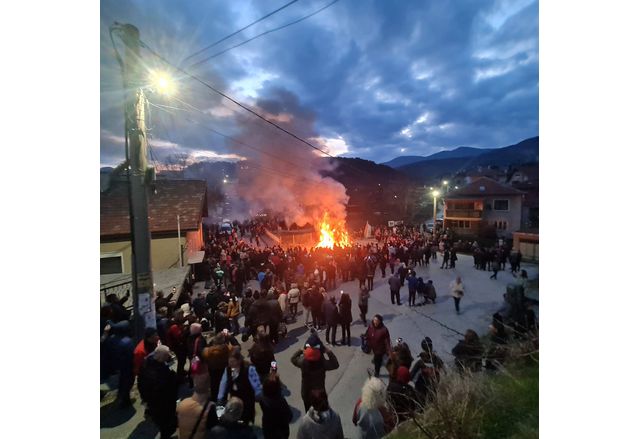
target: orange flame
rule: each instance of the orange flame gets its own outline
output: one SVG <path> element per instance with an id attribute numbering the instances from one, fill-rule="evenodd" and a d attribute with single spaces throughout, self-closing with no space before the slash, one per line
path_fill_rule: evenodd
<path id="1" fill-rule="evenodd" d="M 331 224 L 328 213 L 326 211 L 319 226 L 319 232 L 320 234 L 319 241 L 314 248 L 328 248 L 332 249 L 336 246 L 342 248 L 350 246 L 351 244 L 347 231 L 346 232 L 344 221 L 338 221 L 333 227 Z"/>

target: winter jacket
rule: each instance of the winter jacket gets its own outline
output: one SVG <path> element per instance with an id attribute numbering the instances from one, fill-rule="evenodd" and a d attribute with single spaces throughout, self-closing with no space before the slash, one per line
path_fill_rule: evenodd
<path id="1" fill-rule="evenodd" d="M 257 435 L 255 433 L 253 428 L 240 422 L 229 424 L 221 423 L 212 428 L 207 434 L 206 439 L 257 439 Z"/>
<path id="2" fill-rule="evenodd" d="M 302 380 L 301 391 L 303 400 L 308 399 L 312 390 L 317 389 L 325 390 L 325 383 L 326 371 L 334 370 L 339 368 L 339 363 L 337 358 L 333 352 L 327 352 L 328 360 L 323 354 L 320 360 L 315 362 L 311 362 L 304 359 L 303 349 L 300 349 L 293 354 L 291 361 L 295 366 L 301 369 Z"/>
<path id="3" fill-rule="evenodd" d="M 347 294 L 342 294 L 339 304 L 339 310 L 340 320 L 341 324 L 348 325 L 353 321 L 352 312 L 351 310 L 352 304 L 350 296 Z"/>
<path id="4" fill-rule="evenodd" d="M 401 287 L 401 281 L 400 277 L 394 276 L 392 276 L 389 280 L 388 282 L 390 286 L 391 291 L 399 291 Z"/>
<path id="5" fill-rule="evenodd" d="M 450 285 L 452 297 L 460 298 L 463 297 L 465 290 L 464 285 L 462 282 L 458 284 L 455 280 L 453 281 L 452 281 Z"/>
<path id="6" fill-rule="evenodd" d="M 340 324 L 340 317 L 338 309 L 334 303 L 329 301 L 324 303 L 323 307 L 324 317 L 325 315 L 325 320 L 328 326 L 332 326 Z"/>
<path id="7" fill-rule="evenodd" d="M 359 293 L 359 298 L 358 303 L 359 307 L 368 308 L 368 300 L 370 296 L 369 292 L 361 289 Z"/>
<path id="8" fill-rule="evenodd" d="M 386 353 L 391 354 L 390 336 L 387 328 L 382 324 L 377 328 L 374 327 L 372 322 L 368 328 L 366 332 L 366 336 L 368 344 L 371 347 L 373 354 L 378 355 Z"/>
<path id="9" fill-rule="evenodd" d="M 288 299 L 290 304 L 294 304 L 299 302 L 300 298 L 300 290 L 297 288 L 292 288 L 288 293 Z"/>
<path id="10" fill-rule="evenodd" d="M 140 372 L 141 369 L 144 364 L 146 358 L 150 352 L 146 350 L 144 339 L 137 344 L 134 350 L 133 355 L 133 373 L 137 376 Z"/>
<path id="11" fill-rule="evenodd" d="M 344 439 L 344 435 L 341 423 L 340 416 L 331 409 L 325 412 L 318 413 L 312 406 L 301 421 L 296 438 L 299 439 Z"/>
<path id="12" fill-rule="evenodd" d="M 240 314 L 240 304 L 241 303 L 236 300 L 235 302 L 230 300 L 227 309 L 227 317 L 230 318 L 235 318 L 239 316 Z"/>
<path id="13" fill-rule="evenodd" d="M 178 389 L 178 384 L 176 372 L 172 371 L 166 364 L 158 362 L 151 356 L 146 359 L 140 371 L 138 379 L 138 388 L 142 399 L 147 405 L 149 409 L 164 413 L 173 407 L 174 414 Z"/>
<path id="14" fill-rule="evenodd" d="M 382 407 L 374 409 L 365 409 L 361 404 L 361 399 L 357 400 L 352 419 L 354 425 L 358 427 L 356 434 L 356 438 L 361 439 L 377 439 L 381 438 L 394 429 L 394 423 L 393 415 L 386 407 Z"/>
<path id="15" fill-rule="evenodd" d="M 409 291 L 417 291 L 418 281 L 417 277 L 415 276 L 409 276 L 407 279 Z"/>
<path id="16" fill-rule="evenodd" d="M 283 396 L 279 396 L 279 398 L 271 398 L 263 397 L 260 402 L 261 409 L 263 414 L 262 419 L 262 431 L 265 439 L 287 439 L 290 433 L 289 424 L 292 420 L 293 414 L 290 407 Z"/>
<path id="17" fill-rule="evenodd" d="M 178 437 L 181 439 L 190 438 L 196 424 L 202 414 L 202 417 L 194 434 L 192 439 L 205 439 L 207 430 L 217 424 L 217 420 L 215 404 L 209 401 L 204 398 L 194 395 L 183 400 L 178 404 L 176 409 L 178 421 Z M 207 405 L 205 409 L 205 402 Z"/>

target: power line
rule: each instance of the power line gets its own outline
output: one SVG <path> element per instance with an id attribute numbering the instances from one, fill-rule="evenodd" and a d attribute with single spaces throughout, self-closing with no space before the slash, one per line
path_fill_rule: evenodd
<path id="1" fill-rule="evenodd" d="M 229 100 L 250 113 L 289 135 L 306 145 L 334 159 L 335 157 L 300 137 L 277 124 L 269 120 L 255 111 L 243 104 L 221 91 L 212 86 L 203 80 L 179 67 L 174 65 L 152 49 L 144 42 L 140 41 L 141 46 L 165 63 L 173 68 L 198 82 L 217 94 Z"/>
<path id="2" fill-rule="evenodd" d="M 258 38 L 271 33 L 276 32 L 305 20 L 319 13 L 333 5 L 340 0 L 335 0 L 330 3 L 315 11 L 305 16 L 283 25 L 273 29 L 268 30 L 253 37 L 210 56 L 190 65 L 190 68 L 197 66 L 205 62 L 236 48 L 246 44 Z"/>
<path id="3" fill-rule="evenodd" d="M 201 126 L 205 129 L 225 138 L 237 143 L 240 145 L 260 153 L 274 158 L 280 161 L 291 164 L 292 166 L 296 167 L 300 166 L 300 163 L 294 163 L 274 154 L 269 153 L 225 134 L 191 119 L 186 117 L 186 120 Z M 281 176 L 287 176 L 298 179 L 307 181 L 310 183 L 316 184 L 320 183 L 323 177 L 319 174 L 320 180 L 313 180 L 305 176 L 292 174 L 279 170 L 267 167 L 261 164 L 251 162 L 251 165 L 264 170 L 271 171 L 270 174 Z M 169 106 L 158 106 L 159 109 L 167 112 L 172 115 L 174 114 L 162 107 L 167 107 Z M 176 108 L 184 111 L 189 111 L 184 109 Z M 157 107 L 157 104 L 152 104 L 150 104 Z M 175 107 L 168 107 L 171 108 L 175 108 Z"/>
<path id="4" fill-rule="evenodd" d="M 200 50 L 187 57 L 180 63 L 181 65 L 186 61 L 206 51 L 224 41 L 242 32 L 252 26 L 260 22 L 293 4 L 299 0 L 293 0 L 288 3 L 249 24 L 238 30 L 222 38 Z"/>

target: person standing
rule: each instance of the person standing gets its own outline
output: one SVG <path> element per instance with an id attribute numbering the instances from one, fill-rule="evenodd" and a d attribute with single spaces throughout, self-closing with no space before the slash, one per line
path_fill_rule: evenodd
<path id="1" fill-rule="evenodd" d="M 456 312 L 459 314 L 460 312 L 460 302 L 462 297 L 464 296 L 465 288 L 460 276 L 457 276 L 455 281 L 452 281 L 450 285 L 451 293 L 454 299 Z"/>
<path id="2" fill-rule="evenodd" d="M 228 364 L 228 360 L 230 353 L 229 345 L 225 342 L 223 333 L 218 333 L 213 337 L 212 344 L 203 350 L 203 359 L 207 364 L 210 377 L 211 390 L 210 394 L 215 397 L 218 393 L 220 381 L 225 371 Z"/>
<path id="3" fill-rule="evenodd" d="M 416 273 L 412 270 L 409 275 L 408 280 L 407 278 L 408 283 L 409 295 L 409 306 L 415 306 L 415 302 L 418 285 L 418 280 L 416 277 Z"/>
<path id="4" fill-rule="evenodd" d="M 368 301 L 370 296 L 369 291 L 365 288 L 361 288 L 359 292 L 358 304 L 360 311 L 360 317 L 363 324 L 366 328 L 367 324 L 366 316 L 368 312 Z"/>
<path id="5" fill-rule="evenodd" d="M 341 328 L 342 338 L 341 343 L 344 347 L 345 343 L 349 346 L 351 346 L 351 341 L 350 328 L 352 320 L 353 320 L 351 311 L 352 303 L 350 296 L 342 291 L 341 290 L 341 294 L 339 304 L 339 311 Z M 346 340 L 345 337 L 345 332 L 346 334 Z"/>
<path id="6" fill-rule="evenodd" d="M 141 369 L 145 362 L 145 358 L 158 347 L 159 337 L 156 328 L 149 327 L 145 328 L 144 337 L 136 346 L 133 353 L 133 372 L 135 376 L 139 375 Z"/>
<path id="7" fill-rule="evenodd" d="M 262 431 L 265 439 L 288 439 L 290 434 L 289 425 L 293 416 L 290 406 L 282 395 L 282 388 L 280 380 L 275 370 L 272 370 L 263 385 L 263 397 L 260 401 L 260 405 L 262 410 Z"/>
<path id="8" fill-rule="evenodd" d="M 376 267 L 377 263 L 376 264 L 376 259 L 373 255 L 369 255 L 366 260 L 367 286 L 368 289 L 371 290 L 373 289 L 373 281 Z"/>
<path id="9" fill-rule="evenodd" d="M 389 331 L 384 324 L 382 316 L 378 314 L 376 314 L 366 332 L 367 343 L 370 346 L 374 356 L 373 360 L 375 373 L 375 377 L 379 377 L 384 355 L 386 354 L 391 356 L 391 347 Z"/>
<path id="10" fill-rule="evenodd" d="M 497 280 L 497 276 L 498 272 L 500 269 L 500 262 L 499 257 L 497 254 L 493 259 L 491 263 L 493 274 L 489 279 L 493 279 Z"/>
<path id="11" fill-rule="evenodd" d="M 178 383 L 176 373 L 170 369 L 167 363 L 171 356 L 169 348 L 164 345 L 160 345 L 147 357 L 139 373 L 138 386 L 141 398 L 146 404 L 151 419 L 160 431 L 161 439 L 170 439 L 177 428 L 176 405 L 178 394 Z"/>
<path id="12" fill-rule="evenodd" d="M 241 418 L 245 424 L 253 424 L 255 416 L 255 405 L 256 399 L 261 397 L 262 393 L 262 385 L 258 374 L 254 366 L 246 362 L 239 350 L 235 350 L 229 357 L 228 366 L 222 376 L 217 397 L 218 401 L 222 402 L 228 397 L 239 397 L 244 402 L 243 412 Z"/>
<path id="13" fill-rule="evenodd" d="M 448 269 L 449 267 L 450 253 L 448 248 L 445 248 L 444 251 L 443 256 L 443 260 L 442 264 L 440 268 L 443 269 L 443 268 Z"/>
<path id="14" fill-rule="evenodd" d="M 399 422 L 409 419 L 413 414 L 416 409 L 416 404 L 418 397 L 415 390 L 410 384 L 410 372 L 408 368 L 404 366 L 400 366 L 395 375 L 391 380 L 387 388 L 387 391 L 391 405 L 397 416 Z"/>
<path id="15" fill-rule="evenodd" d="M 294 319 L 296 318 L 298 309 L 298 304 L 300 300 L 300 291 L 297 286 L 297 283 L 292 283 L 291 288 L 287 294 L 289 305 L 290 311 L 289 309 L 291 317 Z"/>
<path id="16" fill-rule="evenodd" d="M 391 303 L 401 305 L 400 298 L 401 279 L 400 278 L 400 268 L 399 271 L 389 278 L 388 282 L 390 286 L 390 291 Z"/>
<path id="17" fill-rule="evenodd" d="M 229 302 L 227 308 L 227 315 L 229 327 L 230 331 L 234 334 L 238 334 L 240 331 L 238 320 L 240 313 L 240 304 L 236 298 L 235 294 L 232 294 Z"/>
<path id="18" fill-rule="evenodd" d="M 312 403 L 312 391 L 321 391 L 326 392 L 325 385 L 326 372 L 340 368 L 337 357 L 330 349 L 323 346 L 317 334 L 314 331 L 305 344 L 304 350 L 300 349 L 294 353 L 291 359 L 292 364 L 301 369 L 301 378 L 302 376 L 301 390 L 305 411 L 310 410 Z"/>
<path id="19" fill-rule="evenodd" d="M 209 374 L 205 367 L 199 373 L 193 375 L 194 387 L 194 391 L 191 397 L 183 399 L 177 406 L 178 437 L 182 438 L 205 439 L 208 430 L 216 425 L 218 420 L 216 414 L 215 405 L 210 402 L 210 387 Z"/>
<path id="20" fill-rule="evenodd" d="M 362 396 L 358 400 L 355 406 L 352 419 L 353 424 L 358 428 L 355 438 L 362 439 L 377 439 L 381 438 L 393 430 L 395 426 L 395 420 L 387 404 L 386 386 L 381 379 L 374 377 L 369 377 L 362 388 Z"/>
<path id="21" fill-rule="evenodd" d="M 330 408 L 326 391 L 322 390 L 314 390 L 311 394 L 311 406 L 307 411 L 300 424 L 296 438 L 299 439 L 344 439 L 344 435 L 341 422 L 340 416 Z"/>
<path id="22" fill-rule="evenodd" d="M 335 342 L 337 327 L 338 323 L 340 323 L 340 317 L 338 309 L 336 305 L 336 301 L 335 297 L 331 297 L 329 301 L 325 302 L 323 306 L 324 310 L 324 315 L 327 328 L 326 331 L 326 343 L 335 346 Z"/>
<path id="23" fill-rule="evenodd" d="M 381 273 L 383 280 L 386 276 L 386 269 L 388 262 L 388 257 L 384 252 L 380 257 L 379 265 L 381 272 Z"/>
<path id="24" fill-rule="evenodd" d="M 453 269 L 455 268 L 455 264 L 458 258 L 457 259 L 457 254 L 455 249 L 452 249 L 450 253 L 449 268 Z"/>

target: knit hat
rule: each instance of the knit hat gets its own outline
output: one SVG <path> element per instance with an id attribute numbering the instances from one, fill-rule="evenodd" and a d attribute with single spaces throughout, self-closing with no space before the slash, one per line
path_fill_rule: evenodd
<path id="1" fill-rule="evenodd" d="M 161 362 L 167 362 L 171 357 L 171 355 L 169 347 L 165 345 L 159 345 L 153 352 L 153 356 L 156 361 Z"/>
<path id="2" fill-rule="evenodd" d="M 404 384 L 408 384 L 410 381 L 410 372 L 408 368 L 404 366 L 401 366 L 397 369 L 396 374 L 396 378 L 399 383 Z"/>
<path id="3" fill-rule="evenodd" d="M 231 397 L 227 403 L 225 409 L 224 413 L 221 418 L 221 420 L 231 424 L 240 420 L 244 409 L 244 403 L 240 398 L 236 397 Z"/>
<path id="4" fill-rule="evenodd" d="M 192 323 L 190 326 L 190 334 L 193 335 L 201 334 L 202 330 L 202 325 L 199 323 Z"/>
<path id="5" fill-rule="evenodd" d="M 321 358 L 321 354 L 320 350 L 310 346 L 304 349 L 304 359 L 308 361 L 315 362 L 320 360 Z"/>

